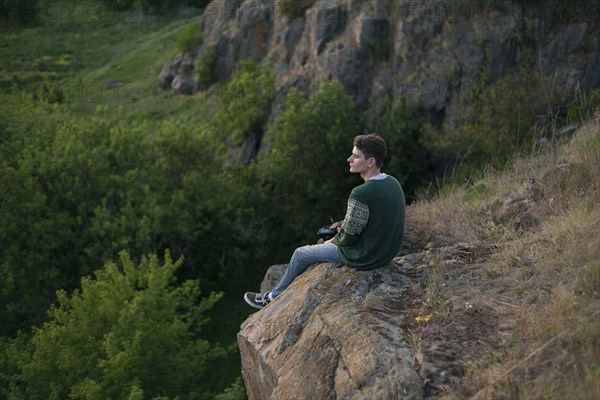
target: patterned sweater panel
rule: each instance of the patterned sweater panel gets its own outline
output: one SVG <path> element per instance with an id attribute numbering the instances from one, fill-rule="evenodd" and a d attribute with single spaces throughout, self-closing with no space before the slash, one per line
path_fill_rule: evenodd
<path id="1" fill-rule="evenodd" d="M 369 217 L 369 206 L 357 200 L 353 199 L 349 199 L 347 209 L 346 215 L 341 227 L 347 234 L 354 235 L 359 235 L 367 224 Z"/>

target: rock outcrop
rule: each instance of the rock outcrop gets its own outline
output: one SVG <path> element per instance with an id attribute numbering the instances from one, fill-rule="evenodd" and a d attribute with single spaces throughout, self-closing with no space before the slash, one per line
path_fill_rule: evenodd
<path id="1" fill-rule="evenodd" d="M 403 294 L 411 283 L 396 264 L 372 271 L 361 271 L 329 263 L 315 265 L 299 277 L 273 303 L 246 319 L 237 337 L 243 365 L 242 372 L 250 399 L 368 399 L 423 398 L 423 383 L 416 370 L 415 359 L 405 333 L 401 327 L 404 316 Z"/>
<path id="2" fill-rule="evenodd" d="M 360 271 L 344 266 L 328 263 L 314 265 L 292 283 L 281 295 L 265 308 L 251 315 L 242 325 L 238 337 L 243 376 L 249 399 L 418 399 L 435 397 L 439 389 L 457 383 L 471 364 L 489 355 L 503 338 L 495 311 L 488 305 L 472 300 L 472 293 L 464 288 L 453 292 L 435 313 L 427 303 L 422 291 L 421 279 L 439 279 L 439 285 L 476 277 L 496 246 L 475 242 L 458 244 L 397 257 L 386 267 L 369 271 Z M 285 271 L 286 265 L 276 265 L 268 269 L 260 290 L 269 291 Z"/>
<path id="3" fill-rule="evenodd" d="M 457 99 L 464 95 L 484 71 L 492 81 L 502 78 L 530 62 L 524 54 L 528 48 L 535 52 L 542 74 L 555 77 L 558 85 L 572 92 L 577 89 L 588 90 L 600 86 L 600 43 L 594 23 L 558 24 L 550 6 L 533 2 L 501 1 L 481 6 L 480 2 L 363 0 L 332 1 L 328 0 L 309 1 L 302 17 L 292 20 L 282 11 L 282 1 L 230 0 L 214 0 L 206 6 L 203 17 L 204 42 L 198 53 L 215 48 L 215 72 L 218 79 L 227 79 L 234 71 L 239 60 L 250 58 L 265 64 L 272 60 L 276 72 L 278 89 L 285 94 L 291 85 L 309 93 L 317 91 L 325 80 L 337 80 L 354 96 L 359 106 L 377 112 L 377 102 L 387 95 L 395 99 L 405 97 L 411 102 L 420 100 L 424 104 L 426 121 L 436 124 L 457 122 L 462 110 Z"/>
<path id="4" fill-rule="evenodd" d="M 185 95 L 189 95 L 193 94 L 195 89 L 194 74 L 194 57 L 192 53 L 187 52 L 185 53 L 178 53 L 173 61 L 165 63 L 157 81 L 159 89 L 164 89 L 171 88 L 171 92 L 175 95 L 180 94 Z"/>
<path id="5" fill-rule="evenodd" d="M 158 78 L 159 89 L 171 89 L 172 95 L 192 95 L 195 91 L 212 89 L 197 83 L 194 71 L 203 55 L 209 52 L 214 55 L 213 74 L 217 83 L 229 80 L 241 60 L 249 58 L 263 65 L 271 65 L 275 70 L 277 92 L 268 117 L 260 132 L 253 132 L 242 145 L 229 146 L 230 160 L 245 164 L 269 151 L 269 125 L 282 110 L 287 93 L 294 87 L 307 94 L 314 94 L 329 80 L 339 81 L 349 95 L 353 95 L 359 110 L 364 110 L 367 121 L 376 120 L 381 112 L 381 100 L 388 96 L 394 100 L 403 98 L 412 104 L 419 102 L 423 105 L 424 121 L 435 127 L 461 125 L 472 88 L 483 75 L 488 82 L 495 82 L 524 68 L 530 68 L 538 74 L 551 77 L 554 84 L 565 93 L 561 101 L 564 111 L 566 102 L 600 86 L 600 51 L 599 28 L 595 22 L 568 23 L 566 19 L 558 24 L 551 6 L 535 2 L 504 1 L 494 2 L 429 0 L 417 1 L 373 0 L 311 0 L 301 1 L 213 0 L 205 7 L 201 24 L 204 35 L 203 44 L 192 53 L 178 54 L 173 61 L 166 63 Z M 284 5 L 296 9 L 294 13 L 285 12 Z"/>

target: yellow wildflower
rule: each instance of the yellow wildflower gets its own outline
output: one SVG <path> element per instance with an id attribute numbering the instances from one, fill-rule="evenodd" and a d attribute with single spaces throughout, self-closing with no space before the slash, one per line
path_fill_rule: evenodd
<path id="1" fill-rule="evenodd" d="M 422 316 L 418 316 L 414 319 L 418 322 L 428 322 L 431 318 L 431 314 L 427 314 L 429 315 Z"/>

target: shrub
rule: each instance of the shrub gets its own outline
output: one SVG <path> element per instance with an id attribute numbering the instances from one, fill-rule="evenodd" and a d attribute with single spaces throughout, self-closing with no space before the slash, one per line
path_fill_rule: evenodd
<path id="1" fill-rule="evenodd" d="M 40 9 L 38 0 L 21 0 L 17 1 L 0 1 L 0 21 L 2 24 L 33 25 L 37 23 Z"/>
<path id="2" fill-rule="evenodd" d="M 272 67 L 262 68 L 251 59 L 241 60 L 235 74 L 227 83 L 218 89 L 222 103 L 221 108 L 216 114 L 215 129 L 220 132 L 221 138 L 224 133 L 236 143 L 241 143 L 248 133 L 262 134 L 262 126 L 270 111 L 270 107 L 275 95 L 275 79 Z"/>
<path id="3" fill-rule="evenodd" d="M 422 104 L 409 105 L 405 98 L 393 102 L 388 96 L 381 102 L 381 117 L 372 124 L 371 129 L 385 139 L 388 149 L 388 156 L 384 163 L 384 170 L 400 180 L 406 193 L 413 193 L 422 180 L 424 174 L 429 170 L 429 161 L 426 156 L 424 148 L 421 143 L 424 132 L 423 109 Z"/>
<path id="4" fill-rule="evenodd" d="M 353 98 L 344 93 L 342 86 L 337 82 L 325 84 L 321 90 L 307 99 L 296 90 L 291 91 L 287 99 L 285 111 L 279 115 L 272 125 L 269 134 L 273 140 L 271 152 L 265 160 L 273 172 L 273 192 L 268 200 L 273 202 L 272 210 L 277 210 L 281 215 L 272 212 L 270 217 L 282 219 L 281 226 L 291 226 L 296 227 L 287 236 L 288 241 L 293 238 L 296 243 L 314 239 L 315 229 L 333 220 L 341 220 L 344 216 L 347 198 L 352 188 L 359 184 L 360 178 L 348 173 L 346 158 L 351 154 L 353 138 L 360 133 L 361 127 Z"/>
<path id="5" fill-rule="evenodd" d="M 215 82 L 216 78 L 215 69 L 215 47 L 208 47 L 205 51 L 200 57 L 198 62 L 197 71 L 197 83 L 204 87 L 208 87 L 210 85 Z"/>
<path id="6" fill-rule="evenodd" d="M 596 112 L 600 111 L 600 89 L 594 89 L 585 94 L 582 95 L 580 99 L 575 99 L 568 104 L 568 113 L 567 120 L 570 122 L 579 122 L 593 117 Z"/>
<path id="7" fill-rule="evenodd" d="M 537 115 L 551 112 L 558 100 L 558 93 L 549 83 L 547 78 L 539 77 L 531 72 L 523 71 L 496 82 L 488 83 L 483 79 L 470 87 L 461 101 L 465 111 L 462 115 L 462 119 L 457 126 L 444 125 L 440 131 L 428 130 L 426 142 L 431 150 L 440 158 L 453 159 L 467 169 L 472 167 L 476 169 L 488 163 L 502 163 L 511 157 L 515 152 L 531 145 L 535 136 L 532 129 Z"/>
<path id="8" fill-rule="evenodd" d="M 195 25 L 190 25 L 182 29 L 177 38 L 176 48 L 178 52 L 193 52 L 202 44 L 203 40 L 203 33 L 200 29 L 199 26 L 194 24 Z"/>

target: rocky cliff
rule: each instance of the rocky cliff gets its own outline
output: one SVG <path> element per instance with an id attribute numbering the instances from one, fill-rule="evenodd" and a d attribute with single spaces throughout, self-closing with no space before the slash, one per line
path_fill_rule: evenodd
<path id="1" fill-rule="evenodd" d="M 353 95 L 361 108 L 377 113 L 377 102 L 387 95 L 395 99 L 405 97 L 412 101 L 421 100 L 425 106 L 426 120 L 436 124 L 455 122 L 461 110 L 458 100 L 483 73 L 492 81 L 517 71 L 520 66 L 535 64 L 538 73 L 553 77 L 558 85 L 572 92 L 576 89 L 586 90 L 600 86 L 600 47 L 598 19 L 591 15 L 583 15 L 590 20 L 559 18 L 561 13 L 548 2 L 430 0 L 414 1 L 378 0 L 306 0 L 302 1 L 238 0 L 213 0 L 205 9 L 203 17 L 204 43 L 193 56 L 215 49 L 215 72 L 221 81 L 231 76 L 240 60 L 250 58 L 265 64 L 272 60 L 277 76 L 277 88 L 284 94 L 292 85 L 310 93 L 316 92 L 325 80 L 337 80 Z M 165 88 L 170 84 L 177 93 L 190 93 L 192 84 L 188 73 L 189 61 L 184 55 L 179 55 L 172 65 L 166 65 L 159 83 Z M 576 2 L 572 7 L 581 7 L 587 2 Z"/>

